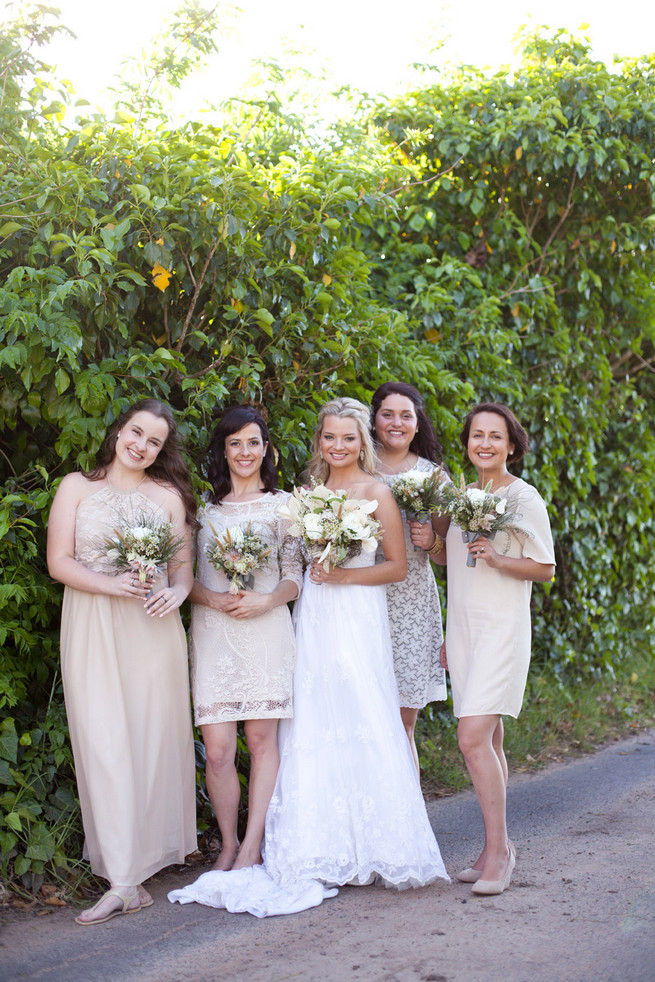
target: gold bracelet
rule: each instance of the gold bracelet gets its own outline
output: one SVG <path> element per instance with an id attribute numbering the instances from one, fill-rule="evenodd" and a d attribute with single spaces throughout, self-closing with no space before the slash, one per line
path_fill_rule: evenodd
<path id="1" fill-rule="evenodd" d="M 426 550 L 427 554 L 432 557 L 436 557 L 443 549 L 445 544 L 445 540 L 437 533 L 435 531 L 435 540 L 433 544 L 430 548 Z"/>

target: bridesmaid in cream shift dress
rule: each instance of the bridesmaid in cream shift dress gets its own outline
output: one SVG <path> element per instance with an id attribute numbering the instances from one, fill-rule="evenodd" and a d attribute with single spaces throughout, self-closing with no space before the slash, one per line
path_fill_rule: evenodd
<path id="1" fill-rule="evenodd" d="M 167 865 L 180 862 L 196 848 L 195 801 L 195 770 L 190 709 L 186 641 L 178 610 L 191 587 L 190 534 L 195 509 L 183 462 L 175 445 L 174 418 L 168 407 L 148 399 L 127 411 L 112 430 L 99 453 L 97 467 L 88 475 L 73 472 L 63 479 L 52 507 L 48 529 L 48 562 L 51 575 L 65 584 L 61 630 L 62 678 L 85 834 L 85 852 L 94 873 L 109 880 L 112 889 L 75 920 L 90 926 L 153 904 L 142 882 Z M 167 571 L 142 585 L 133 571 L 118 573 L 108 555 L 108 541 L 121 526 L 171 521 L 184 543 Z"/>
<path id="2" fill-rule="evenodd" d="M 514 847 L 507 835 L 506 808 L 507 764 L 503 748 L 503 714 L 518 716 L 524 692 L 530 656 L 530 599 L 532 582 L 544 582 L 552 578 L 556 564 L 546 507 L 535 488 L 508 473 L 506 463 L 520 460 L 529 448 L 528 436 L 507 406 L 486 402 L 475 407 L 467 416 L 460 438 L 478 475 L 477 488 L 487 488 L 507 501 L 514 512 L 518 532 L 499 531 L 493 540 L 481 538 L 464 546 L 461 530 L 451 523 L 446 540 L 448 575 L 448 604 L 446 642 L 447 665 L 450 673 L 455 715 L 459 717 L 458 739 L 482 810 L 485 834 L 485 846 L 473 865 L 457 874 L 459 880 L 473 883 L 472 892 L 482 895 L 500 894 L 509 886 L 516 857 Z M 476 561 L 475 567 L 465 566 L 469 553 Z"/>

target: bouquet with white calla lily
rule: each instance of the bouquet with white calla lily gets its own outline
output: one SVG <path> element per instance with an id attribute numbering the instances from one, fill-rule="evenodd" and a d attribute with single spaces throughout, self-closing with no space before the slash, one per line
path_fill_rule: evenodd
<path id="1" fill-rule="evenodd" d="M 332 491 L 323 485 L 313 482 L 310 488 L 301 487 L 295 488 L 287 503 L 279 509 L 279 514 L 291 522 L 289 533 L 301 539 L 309 556 L 323 563 L 327 571 L 333 566 L 341 566 L 346 561 L 364 552 L 374 552 L 382 532 L 380 523 L 371 516 L 378 504 L 376 500 L 369 501 L 350 498 L 345 490 Z"/>
<path id="2" fill-rule="evenodd" d="M 454 483 L 444 486 L 443 492 L 445 504 L 445 510 L 452 522 L 460 528 L 464 543 L 473 542 L 482 537 L 492 539 L 501 530 L 517 530 L 513 520 L 518 517 L 515 510 L 509 507 L 506 499 L 491 492 L 491 480 L 484 488 L 466 487 L 462 476 L 459 489 Z M 476 567 L 476 558 L 469 553 L 466 566 Z"/>
<path id="3" fill-rule="evenodd" d="M 213 536 L 212 540 L 205 546 L 205 553 L 209 562 L 219 571 L 223 572 L 229 580 L 229 593 L 238 594 L 240 590 L 254 587 L 254 571 L 266 565 L 264 561 L 271 551 L 257 534 L 253 532 L 250 521 L 245 527 L 237 526 L 227 529 L 223 535 L 218 534 L 213 526 L 209 523 Z"/>

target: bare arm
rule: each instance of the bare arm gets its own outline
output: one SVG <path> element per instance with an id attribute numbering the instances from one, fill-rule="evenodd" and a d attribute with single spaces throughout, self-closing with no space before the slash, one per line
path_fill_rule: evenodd
<path id="1" fill-rule="evenodd" d="M 272 592 L 265 594 L 252 591 L 242 591 L 237 595 L 232 597 L 233 604 L 225 611 L 237 619 L 244 619 L 257 616 L 296 599 L 299 591 L 296 583 L 288 579 L 282 579 Z"/>
<path id="2" fill-rule="evenodd" d="M 75 558 L 75 527 L 77 508 L 88 494 L 88 483 L 82 474 L 76 473 L 65 476 L 58 489 L 49 515 L 47 541 L 47 561 L 49 573 L 54 579 L 82 592 L 144 599 L 150 588 L 150 582 L 133 584 L 134 576 L 129 570 L 116 576 L 91 570 Z"/>
<path id="3" fill-rule="evenodd" d="M 535 582 L 547 582 L 555 575 L 555 564 L 544 564 L 527 557 L 512 557 L 499 554 L 495 549 L 491 541 L 483 537 L 467 544 L 468 551 L 477 559 L 482 559 L 492 568 L 496 569 L 503 574 L 518 580 L 527 580 Z"/>
<path id="4" fill-rule="evenodd" d="M 162 617 L 180 607 L 189 594 L 193 585 L 193 575 L 191 545 L 191 531 L 186 522 L 184 505 L 178 494 L 172 490 L 167 493 L 166 507 L 168 507 L 174 535 L 180 536 L 183 540 L 183 544 L 174 557 L 168 564 L 168 586 L 155 591 L 146 601 L 145 608 L 150 615 Z"/>

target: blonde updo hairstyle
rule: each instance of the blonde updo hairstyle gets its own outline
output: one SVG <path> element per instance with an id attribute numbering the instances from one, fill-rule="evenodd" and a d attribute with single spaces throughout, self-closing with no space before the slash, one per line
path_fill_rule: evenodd
<path id="1" fill-rule="evenodd" d="M 320 483 L 324 483 L 328 479 L 329 473 L 329 464 L 320 456 L 320 440 L 324 424 L 327 417 L 333 416 L 353 419 L 356 423 L 361 442 L 361 449 L 359 461 L 360 468 L 367 474 L 375 475 L 377 471 L 377 458 L 369 428 L 370 422 L 370 410 L 359 401 L 348 397 L 340 397 L 330 401 L 323 406 L 319 412 L 317 426 L 313 440 L 314 453 L 307 465 L 304 478 L 308 481 L 314 478 Z"/>

